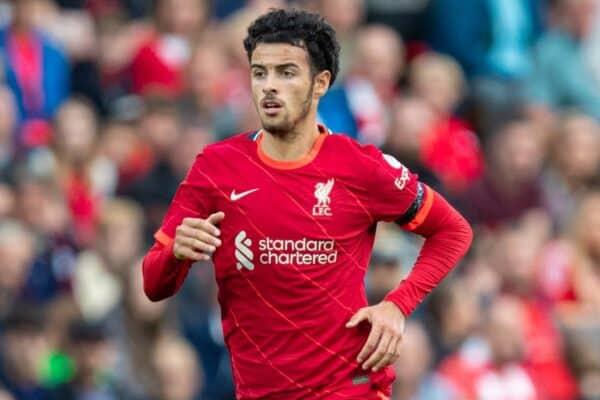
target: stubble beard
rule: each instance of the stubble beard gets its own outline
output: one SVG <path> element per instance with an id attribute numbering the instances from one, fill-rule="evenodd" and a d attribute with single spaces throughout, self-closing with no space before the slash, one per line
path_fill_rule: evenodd
<path id="1" fill-rule="evenodd" d="M 266 121 L 261 121 L 263 129 L 267 131 L 274 136 L 283 140 L 289 140 L 294 138 L 298 133 L 295 128 L 303 121 L 304 121 L 310 112 L 312 104 L 313 89 L 314 83 L 311 83 L 309 91 L 305 99 L 302 103 L 302 107 L 298 117 L 290 121 L 289 117 L 285 116 L 283 120 L 279 123 L 270 123 Z"/>

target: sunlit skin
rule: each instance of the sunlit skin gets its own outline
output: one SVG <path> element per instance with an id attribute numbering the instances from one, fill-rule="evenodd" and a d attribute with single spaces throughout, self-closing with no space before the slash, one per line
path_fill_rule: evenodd
<path id="1" fill-rule="evenodd" d="M 263 149 L 271 158 L 288 161 L 297 159 L 309 152 L 319 132 L 317 128 L 317 107 L 320 97 L 324 95 L 328 88 L 331 75 L 329 71 L 322 71 L 316 74 L 312 74 L 308 53 L 304 48 L 288 44 L 261 44 L 256 46 L 251 59 L 251 86 L 254 102 L 265 134 L 262 143 Z"/>

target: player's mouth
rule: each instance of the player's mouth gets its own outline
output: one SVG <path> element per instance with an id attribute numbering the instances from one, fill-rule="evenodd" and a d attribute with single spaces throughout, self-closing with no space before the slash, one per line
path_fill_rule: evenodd
<path id="1" fill-rule="evenodd" d="M 279 113 L 282 109 L 283 108 L 283 104 L 279 101 L 275 99 L 266 99 L 261 102 L 261 106 L 262 108 L 264 113 L 269 116 L 274 116 Z"/>

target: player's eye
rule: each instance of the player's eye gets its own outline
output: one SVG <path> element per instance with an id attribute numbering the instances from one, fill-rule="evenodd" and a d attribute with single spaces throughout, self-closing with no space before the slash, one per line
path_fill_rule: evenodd
<path id="1" fill-rule="evenodd" d="M 295 73 L 293 71 L 289 70 L 284 70 L 283 72 L 283 76 L 287 78 L 291 78 L 295 76 Z"/>
<path id="2" fill-rule="evenodd" d="M 265 71 L 259 70 L 258 69 L 253 71 L 253 77 L 256 78 L 260 78 L 264 77 L 265 73 L 263 72 Z"/>

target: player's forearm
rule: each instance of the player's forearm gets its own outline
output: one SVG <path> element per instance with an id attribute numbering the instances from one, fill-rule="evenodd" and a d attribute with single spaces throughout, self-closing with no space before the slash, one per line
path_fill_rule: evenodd
<path id="1" fill-rule="evenodd" d="M 172 249 L 172 245 L 165 246 L 157 242 L 149 251 L 143 261 L 143 275 L 144 291 L 148 298 L 153 301 L 159 301 L 175 294 L 179 289 L 186 277 L 191 263 L 188 261 L 179 261 L 173 256 Z"/>
<path id="2" fill-rule="evenodd" d="M 426 238 L 418 258 L 409 276 L 394 290 L 387 295 L 386 299 L 395 303 L 407 317 L 426 296 L 444 278 L 466 253 L 472 241 L 472 231 L 467 221 L 437 193 L 432 192 L 434 199 L 429 213 L 421 225 L 412 232 L 422 235 Z"/>

